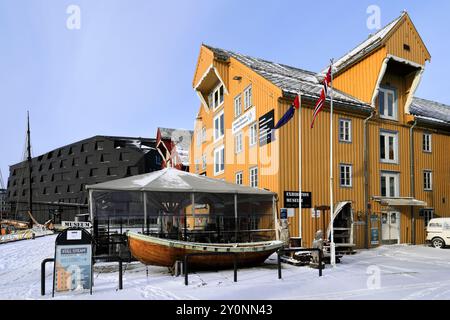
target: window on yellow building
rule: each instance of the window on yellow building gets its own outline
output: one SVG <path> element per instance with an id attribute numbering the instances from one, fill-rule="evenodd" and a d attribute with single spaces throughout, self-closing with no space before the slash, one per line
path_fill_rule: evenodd
<path id="1" fill-rule="evenodd" d="M 343 187 L 352 187 L 352 165 L 346 164 L 341 164 L 340 167 L 340 186 Z"/>
<path id="2" fill-rule="evenodd" d="M 215 141 L 216 141 L 224 136 L 224 113 L 222 110 L 214 119 L 214 137 Z"/>
<path id="3" fill-rule="evenodd" d="M 428 133 L 424 133 L 423 136 L 423 151 L 426 152 L 431 152 L 432 150 L 432 135 Z"/>
<path id="4" fill-rule="evenodd" d="M 351 142 L 352 137 L 351 134 L 351 120 L 349 119 L 339 119 L 339 141 L 342 142 Z"/>
<path id="5" fill-rule="evenodd" d="M 257 141 L 257 123 L 256 122 L 252 124 L 251 124 L 249 129 L 250 131 L 249 141 L 249 145 L 252 146 L 256 145 Z"/>
<path id="6" fill-rule="evenodd" d="M 239 117 L 242 113 L 242 103 L 241 94 L 239 94 L 234 100 L 234 110 L 235 118 Z"/>
<path id="7" fill-rule="evenodd" d="M 380 131 L 380 158 L 381 162 L 392 163 L 398 163 L 398 133 L 385 131 Z"/>
<path id="8" fill-rule="evenodd" d="M 253 187 L 257 188 L 258 186 L 258 167 L 254 167 L 250 169 L 250 186 Z"/>
<path id="9" fill-rule="evenodd" d="M 381 189 L 381 196 L 384 197 L 399 197 L 399 173 L 391 172 L 381 172 L 381 177 L 380 181 Z"/>
<path id="10" fill-rule="evenodd" d="M 240 132 L 236 134 L 235 139 L 235 153 L 238 154 L 241 152 L 242 152 L 243 146 L 243 137 L 242 132 Z"/>
<path id="11" fill-rule="evenodd" d="M 423 176 L 424 190 L 427 191 L 432 191 L 432 171 L 428 170 L 426 170 L 423 172 Z"/>
<path id="12" fill-rule="evenodd" d="M 196 145 L 199 146 L 202 144 L 202 132 L 201 130 L 197 130 L 196 137 Z"/>
<path id="13" fill-rule="evenodd" d="M 211 109 L 212 107 L 214 111 L 215 110 L 219 107 L 221 106 L 224 101 L 224 88 L 222 84 L 220 84 L 209 94 L 208 98 L 208 102 Z"/>
<path id="14" fill-rule="evenodd" d="M 235 178 L 235 183 L 241 185 L 243 184 L 243 172 L 241 171 L 242 172 L 237 172 Z"/>
<path id="15" fill-rule="evenodd" d="M 203 154 L 202 157 L 202 167 L 203 171 L 205 168 L 206 170 L 207 162 L 206 154 Z"/>
<path id="16" fill-rule="evenodd" d="M 223 173 L 224 171 L 224 146 L 220 146 L 214 150 L 214 175 L 218 175 Z"/>
<path id="17" fill-rule="evenodd" d="M 202 127 L 202 143 L 206 142 L 206 127 Z"/>
<path id="18" fill-rule="evenodd" d="M 245 110 L 251 107 L 252 105 L 252 87 L 251 85 L 245 89 L 244 94 L 244 106 Z"/>
<path id="19" fill-rule="evenodd" d="M 397 117 L 398 113 L 396 92 L 394 89 L 390 89 L 382 87 L 379 90 L 379 109 L 380 117 L 386 119 L 397 120 L 398 116 Z"/>

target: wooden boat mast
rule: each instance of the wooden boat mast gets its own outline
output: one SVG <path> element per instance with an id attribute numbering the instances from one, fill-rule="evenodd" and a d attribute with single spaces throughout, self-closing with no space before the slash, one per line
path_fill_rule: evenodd
<path id="1" fill-rule="evenodd" d="M 29 213 L 32 214 L 33 208 L 32 209 L 33 204 L 32 200 L 32 164 L 31 151 L 30 130 L 29 111 L 27 111 L 27 159 L 28 165 L 29 185 L 29 190 L 28 205 Z M 33 222 L 31 218 L 30 222 L 32 226 Z"/>

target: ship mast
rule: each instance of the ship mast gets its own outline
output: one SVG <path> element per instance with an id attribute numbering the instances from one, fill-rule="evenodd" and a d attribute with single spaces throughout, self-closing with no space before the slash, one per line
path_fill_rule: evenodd
<path id="1" fill-rule="evenodd" d="M 32 166 L 31 149 L 30 130 L 29 111 L 27 111 L 27 159 L 28 165 L 29 185 L 29 191 L 28 206 L 29 212 L 31 215 L 33 210 L 32 207 Z M 33 223 L 31 219 L 30 218 L 31 222 L 31 224 Z"/>

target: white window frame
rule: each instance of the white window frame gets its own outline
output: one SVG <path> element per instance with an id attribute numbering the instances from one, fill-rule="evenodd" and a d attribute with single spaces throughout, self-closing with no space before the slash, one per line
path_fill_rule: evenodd
<path id="1" fill-rule="evenodd" d="M 223 174 L 225 170 L 225 149 L 223 144 L 222 146 L 220 146 L 215 149 L 214 150 L 214 174 L 215 176 Z M 222 159 L 220 159 L 220 152 L 224 152 L 223 153 Z M 217 154 L 219 154 L 219 163 L 217 163 L 218 157 L 217 159 Z M 217 164 L 219 164 L 219 170 L 217 170 Z M 220 165 L 224 166 L 222 167 L 224 168 L 220 168 Z M 220 160 L 222 160 L 222 163 L 220 163 Z"/>
<path id="2" fill-rule="evenodd" d="M 225 129 L 220 127 L 221 123 L 220 122 L 220 117 L 224 116 L 223 117 L 223 126 L 225 125 L 224 112 L 224 110 L 223 110 L 217 114 L 214 118 L 213 120 L 214 134 L 214 142 L 216 142 L 224 137 L 224 135 Z M 219 127 L 220 128 L 216 128 L 216 119 L 219 119 L 218 123 Z M 222 131 L 222 134 L 220 134 L 220 131 Z"/>
<path id="3" fill-rule="evenodd" d="M 242 152 L 243 150 L 243 136 L 242 131 L 235 135 L 235 154 L 238 154 Z"/>
<path id="4" fill-rule="evenodd" d="M 343 188 L 352 188 L 352 166 L 351 164 L 347 164 L 341 163 L 343 164 L 340 164 L 339 176 L 340 186 Z M 344 182 L 343 184 L 342 175 L 344 173 Z M 348 180 L 347 177 L 347 173 L 348 175 Z"/>
<path id="5" fill-rule="evenodd" d="M 202 157 L 202 170 L 205 170 L 207 167 L 207 159 L 206 154 L 203 154 Z"/>
<path id="6" fill-rule="evenodd" d="M 195 171 L 198 172 L 200 167 L 200 163 L 199 159 L 195 159 Z"/>
<path id="7" fill-rule="evenodd" d="M 433 183 L 432 170 L 423 170 L 423 187 L 424 191 L 432 191 L 433 189 Z"/>
<path id="8" fill-rule="evenodd" d="M 396 89 L 392 88 L 380 87 L 379 90 L 379 103 L 378 108 L 380 116 L 380 118 L 392 120 L 398 120 L 398 102 Z M 389 94 L 392 94 L 393 98 L 392 113 L 394 114 L 391 116 L 389 116 L 387 103 Z M 384 104 L 383 109 L 384 113 L 382 112 L 381 103 L 381 97 L 383 94 L 383 100 Z"/>
<path id="9" fill-rule="evenodd" d="M 249 85 L 244 91 L 244 110 L 246 110 L 253 106 L 253 96 L 252 85 Z"/>
<path id="10" fill-rule="evenodd" d="M 434 218 L 434 210 L 432 209 L 423 209 L 423 213 L 424 223 L 425 227 L 427 227 L 430 220 Z"/>
<path id="11" fill-rule="evenodd" d="M 258 188 L 259 181 L 258 176 L 258 167 L 256 166 L 251 168 L 250 167 L 249 173 L 250 171 L 250 177 L 249 179 L 250 183 L 250 187 Z M 255 173 L 256 171 L 256 175 Z"/>
<path id="12" fill-rule="evenodd" d="M 242 115 L 242 95 L 240 94 L 234 98 L 234 114 L 235 118 L 240 117 L 238 116 Z"/>
<path id="13" fill-rule="evenodd" d="M 352 141 L 352 123 L 351 119 L 341 118 L 339 120 L 339 133 L 338 138 L 339 136 L 339 142 L 351 143 Z"/>
<path id="14" fill-rule="evenodd" d="M 214 112 L 216 110 L 223 105 L 224 101 L 225 89 L 223 84 L 222 83 L 218 83 L 220 84 L 216 86 L 209 95 L 208 97 L 208 101 L 211 109 L 211 106 Z M 217 103 L 215 98 L 217 93 L 218 102 Z M 220 90 L 222 87 L 222 97 L 220 94 Z"/>
<path id="15" fill-rule="evenodd" d="M 422 148 L 423 152 L 431 153 L 432 151 L 432 134 L 430 133 L 423 133 L 422 144 Z"/>
<path id="16" fill-rule="evenodd" d="M 243 172 L 241 171 L 237 172 L 236 171 L 235 178 L 235 183 L 241 185 L 243 184 Z"/>
<path id="17" fill-rule="evenodd" d="M 201 130 L 202 143 L 205 143 L 206 141 L 206 128 L 204 125 Z"/>
<path id="18" fill-rule="evenodd" d="M 251 147 L 257 145 L 258 137 L 258 133 L 257 122 L 255 122 L 249 125 L 249 146 Z"/>
<path id="19" fill-rule="evenodd" d="M 197 139 L 196 144 L 197 146 L 201 146 L 202 142 L 203 142 L 202 139 L 202 133 L 200 129 L 198 129 L 196 133 L 196 141 Z"/>
<path id="20" fill-rule="evenodd" d="M 381 151 L 381 142 L 379 142 L 379 157 L 381 162 L 386 163 L 393 163 L 397 164 L 399 161 L 399 151 L 398 153 L 399 148 L 398 143 L 399 141 L 398 136 L 398 132 L 384 131 L 380 131 L 379 136 L 381 137 L 379 138 L 384 137 L 384 148 L 385 158 L 382 158 Z M 394 159 L 389 159 L 389 138 L 392 137 L 393 141 Z"/>
<path id="21" fill-rule="evenodd" d="M 384 197 L 391 198 L 399 197 L 400 191 L 400 174 L 396 172 L 382 171 L 380 175 L 380 195 Z M 394 177 L 394 195 L 391 195 L 390 188 L 390 178 Z M 382 195 L 382 177 L 384 177 L 386 182 L 385 188 L 386 190 L 386 195 Z"/>

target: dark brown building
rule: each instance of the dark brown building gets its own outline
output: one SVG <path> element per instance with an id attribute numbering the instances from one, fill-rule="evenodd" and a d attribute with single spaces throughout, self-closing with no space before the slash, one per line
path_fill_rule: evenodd
<path id="1" fill-rule="evenodd" d="M 53 150 L 32 159 L 32 174 L 31 183 L 33 195 L 33 214 L 40 223 L 52 218 L 55 209 L 61 214 L 60 219 L 65 220 L 73 220 L 75 214 L 85 212 L 88 204 L 88 195 L 85 189 L 86 185 L 93 184 L 150 172 L 161 169 L 161 158 L 155 147 L 156 143 L 155 139 L 125 137 L 96 136 Z M 11 206 L 11 214 L 16 218 L 27 219 L 29 183 L 28 172 L 28 163 L 25 161 L 11 166 L 7 187 L 7 200 Z"/>

